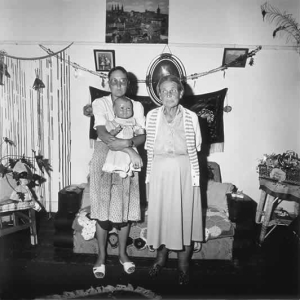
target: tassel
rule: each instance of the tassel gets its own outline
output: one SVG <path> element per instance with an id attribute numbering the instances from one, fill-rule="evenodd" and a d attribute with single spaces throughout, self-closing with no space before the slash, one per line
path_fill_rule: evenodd
<path id="1" fill-rule="evenodd" d="M 0 85 L 4 85 L 3 81 L 3 77 L 4 75 L 9 78 L 11 77 L 7 69 L 7 65 L 4 62 L 4 56 L 2 55 L 0 55 Z"/>
<path id="2" fill-rule="evenodd" d="M 39 79 L 39 75 L 37 69 L 36 71 L 36 78 L 34 82 L 33 87 L 34 90 L 38 90 L 42 88 L 45 88 L 45 84 L 43 83 L 41 79 Z"/>

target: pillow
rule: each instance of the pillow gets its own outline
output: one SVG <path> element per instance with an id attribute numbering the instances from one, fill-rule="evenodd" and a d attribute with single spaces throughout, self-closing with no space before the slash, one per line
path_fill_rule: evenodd
<path id="1" fill-rule="evenodd" d="M 228 211 L 227 198 L 226 194 L 231 192 L 233 190 L 234 186 L 233 184 L 229 183 L 224 183 L 216 182 L 212 180 L 208 180 L 207 193 L 207 206 L 210 207 L 215 207 L 224 212 L 228 215 Z"/>
<path id="2" fill-rule="evenodd" d="M 230 221 L 225 213 L 219 211 L 219 209 L 211 207 L 207 209 L 206 214 L 206 220 L 205 224 L 206 232 L 206 240 L 210 240 L 219 238 L 228 237 L 232 237 L 234 234 L 234 227 L 232 223 Z"/>
<path id="3" fill-rule="evenodd" d="M 16 181 L 14 180 L 12 176 L 8 175 L 4 177 L 0 177 L 0 202 L 6 201 L 9 200 L 12 193 L 17 185 Z"/>

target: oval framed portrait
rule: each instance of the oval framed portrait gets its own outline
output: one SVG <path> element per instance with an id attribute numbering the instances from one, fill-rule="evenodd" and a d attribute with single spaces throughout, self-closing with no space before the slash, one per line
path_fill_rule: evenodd
<path id="1" fill-rule="evenodd" d="M 180 78 L 182 82 L 186 82 L 186 74 L 185 69 L 181 61 L 175 56 L 172 54 L 166 53 L 160 55 L 153 60 L 148 68 L 146 78 L 146 84 L 148 93 L 152 100 L 158 105 L 163 105 L 156 90 L 157 84 L 161 77 L 168 75 L 174 75 Z"/>

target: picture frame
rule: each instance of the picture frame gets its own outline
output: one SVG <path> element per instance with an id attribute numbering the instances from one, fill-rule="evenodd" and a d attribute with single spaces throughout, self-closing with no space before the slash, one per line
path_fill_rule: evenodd
<path id="1" fill-rule="evenodd" d="M 249 50 L 248 48 L 224 48 L 223 58 L 222 62 L 222 66 L 232 67 L 236 67 L 241 68 L 245 67 L 246 63 L 248 57 L 247 57 Z"/>
<path id="2" fill-rule="evenodd" d="M 144 1 L 128 0 L 124 1 L 106 0 L 106 18 L 105 43 L 116 43 L 127 44 L 131 43 L 142 44 L 168 44 L 169 38 L 169 4 L 170 0 L 148 1 Z"/>
<path id="3" fill-rule="evenodd" d="M 95 49 L 94 52 L 95 67 L 96 71 L 105 72 L 109 72 L 110 70 L 111 69 L 115 67 L 115 51 L 113 50 L 103 50 Z"/>

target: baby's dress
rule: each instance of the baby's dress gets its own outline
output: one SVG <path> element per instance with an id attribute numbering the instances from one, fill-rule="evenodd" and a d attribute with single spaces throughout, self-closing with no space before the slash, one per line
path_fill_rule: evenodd
<path id="1" fill-rule="evenodd" d="M 141 168 L 135 169 L 132 164 L 131 160 L 128 154 L 121 151 L 113 151 L 109 150 L 102 170 L 109 173 L 119 173 L 120 177 L 125 178 L 128 176 L 133 176 L 133 171 L 141 171 Z M 136 124 L 136 120 L 134 118 L 124 119 L 118 118 L 116 117 L 113 121 L 107 123 L 106 127 L 108 131 L 114 128 L 119 124 L 123 128 L 120 133 L 117 134 L 116 137 L 122 139 L 130 139 L 134 136 L 135 132 L 141 128 L 141 127 Z M 132 148 L 136 151 L 138 150 L 135 147 Z"/>

